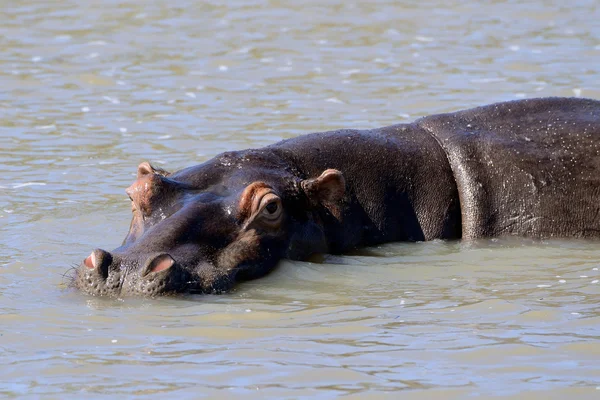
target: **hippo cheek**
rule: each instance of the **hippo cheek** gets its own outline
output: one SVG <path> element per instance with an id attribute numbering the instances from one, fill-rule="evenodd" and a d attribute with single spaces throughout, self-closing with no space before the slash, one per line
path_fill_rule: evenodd
<path id="1" fill-rule="evenodd" d="M 229 283 L 235 279 L 244 280 L 255 279 L 263 276 L 271 270 L 282 257 L 284 245 L 281 237 L 273 236 L 261 236 L 254 229 L 243 233 L 232 243 L 225 248 L 220 254 L 217 260 L 217 264 L 221 271 L 229 271 Z"/>
<path id="2" fill-rule="evenodd" d="M 96 249 L 86 258 L 76 272 L 75 281 L 75 286 L 85 293 L 96 296 L 114 296 L 120 294 L 121 284 L 121 273 L 119 269 L 113 268 L 113 258 L 111 254 L 101 249 Z"/>

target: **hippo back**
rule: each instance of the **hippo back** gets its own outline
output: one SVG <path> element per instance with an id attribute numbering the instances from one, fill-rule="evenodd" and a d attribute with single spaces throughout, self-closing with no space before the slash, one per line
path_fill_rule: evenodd
<path id="1" fill-rule="evenodd" d="M 459 191 L 464 238 L 488 237 L 504 235 L 516 235 L 538 237 L 598 237 L 600 233 L 600 101 L 584 99 L 545 98 L 495 104 L 455 113 L 437 115 L 420 119 L 417 123 L 432 134 L 447 154 Z"/>

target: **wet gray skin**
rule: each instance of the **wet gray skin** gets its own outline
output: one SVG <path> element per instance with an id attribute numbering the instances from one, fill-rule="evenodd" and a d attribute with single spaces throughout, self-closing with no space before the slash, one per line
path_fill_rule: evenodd
<path id="1" fill-rule="evenodd" d="M 237 281 L 260 277 L 272 270 L 281 258 L 304 259 L 315 253 L 338 253 L 362 246 L 394 241 L 493 237 L 511 235 L 535 237 L 598 237 L 600 233 L 600 155 L 600 102 L 586 99 L 550 98 L 501 103 L 465 111 L 422 118 L 416 122 L 367 131 L 343 130 L 306 135 L 261 149 L 225 153 L 205 163 L 170 174 L 145 162 L 138 167 L 137 180 L 126 190 L 132 201 L 133 216 L 129 232 L 121 247 L 109 252 L 96 248 L 75 271 L 74 286 L 91 295 L 160 295 L 170 293 L 217 293 L 228 290 Z"/>

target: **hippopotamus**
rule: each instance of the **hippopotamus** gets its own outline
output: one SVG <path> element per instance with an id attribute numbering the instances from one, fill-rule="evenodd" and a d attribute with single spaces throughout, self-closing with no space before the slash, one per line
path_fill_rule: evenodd
<path id="1" fill-rule="evenodd" d="M 226 152 L 203 163 L 171 173 L 143 161 L 137 168 L 137 179 L 126 191 L 131 201 L 133 215 L 128 233 L 121 246 L 111 251 L 95 249 L 74 272 L 73 285 L 86 294 L 114 296 L 139 295 L 153 296 L 177 293 L 221 293 L 229 290 L 236 282 L 261 277 L 273 270 L 281 259 L 306 260 L 316 254 L 346 252 L 359 247 L 397 241 L 426 241 L 434 239 L 475 239 L 510 235 L 537 238 L 596 238 L 600 236 L 600 101 L 577 98 L 542 98 L 499 103 L 457 112 L 424 117 L 413 122 L 368 130 L 345 129 L 304 135 L 257 149 Z"/>

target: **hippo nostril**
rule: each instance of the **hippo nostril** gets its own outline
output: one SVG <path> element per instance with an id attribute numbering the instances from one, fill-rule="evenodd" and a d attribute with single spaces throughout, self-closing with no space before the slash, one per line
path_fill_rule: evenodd
<path id="1" fill-rule="evenodd" d="M 151 273 L 156 273 L 170 269 L 175 263 L 175 260 L 168 254 L 164 253 L 153 257 L 149 258 L 142 272 L 142 276 L 145 276 Z"/>
<path id="2" fill-rule="evenodd" d="M 108 269 L 112 262 L 112 258 L 111 254 L 101 249 L 95 249 L 84 261 L 85 266 L 90 269 L 95 269 L 99 271 L 105 278 L 108 276 Z"/>
<path id="3" fill-rule="evenodd" d="M 95 258 L 93 252 L 91 255 L 87 257 L 84 261 L 84 265 L 88 268 L 90 269 L 94 269 L 95 267 Z"/>

